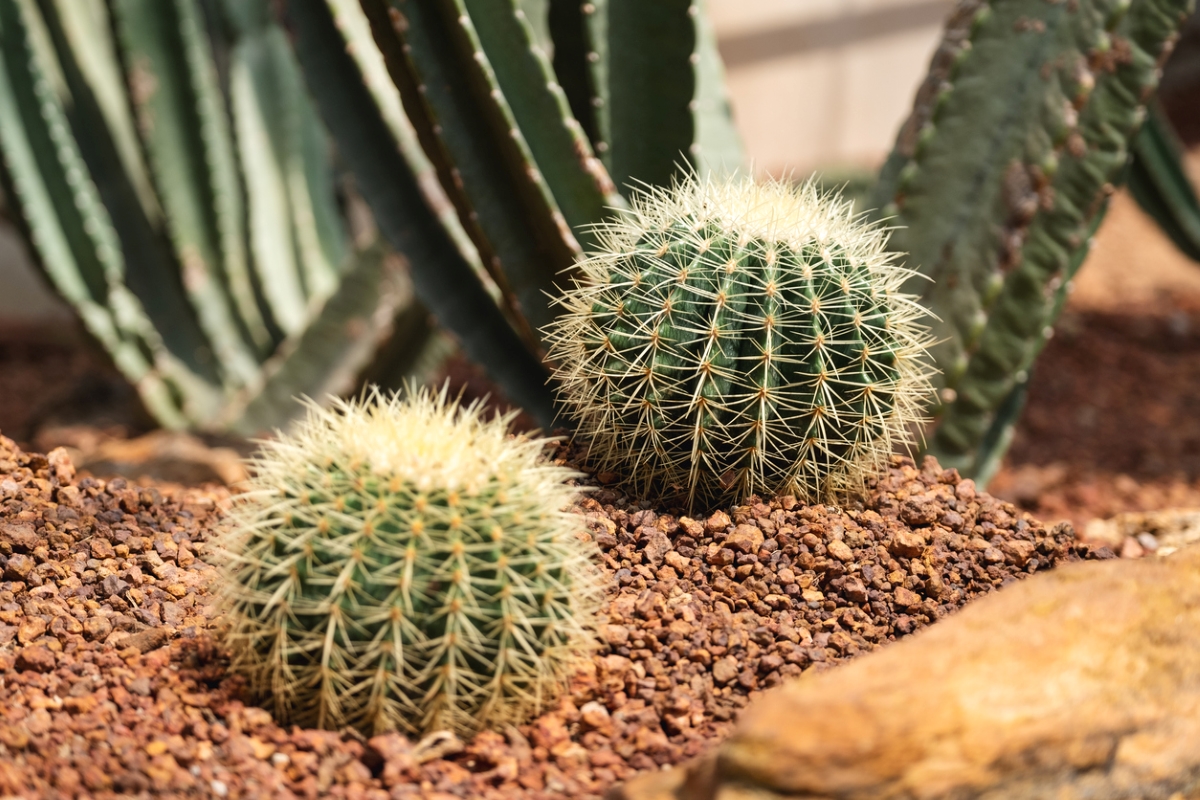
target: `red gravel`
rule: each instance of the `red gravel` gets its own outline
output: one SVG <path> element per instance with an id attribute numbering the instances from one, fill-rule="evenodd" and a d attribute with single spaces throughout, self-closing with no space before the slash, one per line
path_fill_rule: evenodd
<path id="1" fill-rule="evenodd" d="M 500 798 L 595 797 L 632 773 L 684 760 L 713 744 L 753 694 L 805 669 L 829 667 L 928 624 L 984 592 L 1064 560 L 1112 555 L 1078 545 L 1069 525 L 1048 529 L 928 461 L 923 471 L 898 458 L 861 508 L 803 507 L 789 498 L 751 504 L 697 520 L 658 511 L 604 490 L 579 505 L 614 578 L 600 629 L 603 642 L 590 666 L 576 674 L 570 695 L 529 725 L 481 734 L 468 744 L 441 733 L 416 743 L 396 734 L 365 740 L 355 733 L 280 728 L 245 696 L 242 680 L 226 674 L 224 657 L 215 645 L 208 590 L 214 572 L 202 559 L 230 496 L 223 490 L 167 490 L 78 477 L 61 450 L 47 457 L 20 452 L 0 438 L 0 794 L 44 797 L 189 796 Z"/>

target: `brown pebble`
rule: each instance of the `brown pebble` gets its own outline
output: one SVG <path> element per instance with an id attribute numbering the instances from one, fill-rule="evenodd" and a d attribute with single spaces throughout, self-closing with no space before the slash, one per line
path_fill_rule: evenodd
<path id="1" fill-rule="evenodd" d="M 759 527 L 746 524 L 739 524 L 725 540 L 727 546 L 743 553 L 756 553 L 764 541 L 764 534 Z"/>
<path id="2" fill-rule="evenodd" d="M 649 562 L 654 566 L 660 566 L 663 562 L 663 558 L 672 548 L 671 541 L 667 535 L 661 531 L 653 529 L 647 537 L 643 549 Z"/>
<path id="3" fill-rule="evenodd" d="M 611 646 L 618 647 L 625 645 L 629 639 L 629 632 L 627 628 L 620 625 L 607 624 L 600 626 L 599 631 L 601 638 Z"/>
<path id="4" fill-rule="evenodd" d="M 921 601 L 921 597 L 914 592 L 904 587 L 898 587 L 894 592 L 893 596 L 897 606 L 906 609 L 911 609 L 920 605 Z"/>
<path id="5" fill-rule="evenodd" d="M 164 627 L 146 629 L 118 640 L 115 645 L 119 650 L 134 649 L 143 654 L 157 649 L 167 642 L 170 637 L 170 630 Z"/>
<path id="6" fill-rule="evenodd" d="M 38 545 L 43 543 L 42 537 L 39 536 L 33 526 L 26 523 L 18 523 L 0 522 L 0 541 L 8 542 L 14 549 L 32 552 Z"/>
<path id="7" fill-rule="evenodd" d="M 1121 558 L 1130 559 L 1142 558 L 1145 554 L 1145 550 L 1141 544 L 1133 537 L 1126 537 L 1123 541 L 1119 555 Z"/>
<path id="8" fill-rule="evenodd" d="M 1013 561 L 1013 563 L 1023 568 L 1036 551 L 1037 547 L 1034 542 L 1019 540 L 1005 540 L 1000 547 L 1001 551 Z"/>
<path id="9" fill-rule="evenodd" d="M 849 562 L 854 560 L 854 554 L 850 547 L 840 540 L 833 540 L 827 545 L 827 549 L 830 555 L 840 561 L 845 562 Z"/>
<path id="10" fill-rule="evenodd" d="M 93 641 L 104 641 L 112 631 L 112 623 L 105 617 L 94 616 L 88 618 L 83 624 L 83 633 L 86 638 Z"/>
<path id="11" fill-rule="evenodd" d="M 739 672 L 739 662 L 730 655 L 715 662 L 712 667 L 712 674 L 714 682 L 723 685 L 735 679 Z"/>
<path id="12" fill-rule="evenodd" d="M 45 621 L 38 617 L 28 617 L 23 619 L 18 627 L 17 640 L 22 644 L 27 644 L 41 637 L 47 631 L 47 625 Z"/>
<path id="13" fill-rule="evenodd" d="M 0 724 L 0 743 L 11 750 L 18 751 L 22 750 L 28 745 L 30 737 L 28 731 L 23 727 L 19 725 L 8 725 Z"/>
<path id="14" fill-rule="evenodd" d="M 36 645 L 26 647 L 17 652 L 14 666 L 16 670 L 44 673 L 53 671 L 56 663 L 54 653 L 44 646 Z"/>
<path id="15" fill-rule="evenodd" d="M 34 559 L 27 555 L 16 553 L 8 557 L 3 576 L 6 580 L 15 581 L 26 581 L 35 566 Z"/>
<path id="16" fill-rule="evenodd" d="M 889 548 L 890 552 L 894 555 L 902 557 L 913 558 L 921 555 L 926 544 L 926 538 L 916 531 L 899 530 L 894 536 Z"/>
<path id="17" fill-rule="evenodd" d="M 723 532 L 730 527 L 732 523 L 727 513 L 723 511 L 716 511 L 705 521 L 705 528 L 706 532 L 711 533 Z"/>

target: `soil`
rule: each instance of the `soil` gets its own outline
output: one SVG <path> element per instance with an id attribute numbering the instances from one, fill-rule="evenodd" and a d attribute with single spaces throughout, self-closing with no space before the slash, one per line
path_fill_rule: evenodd
<path id="1" fill-rule="evenodd" d="M 281 728 L 245 694 L 243 680 L 227 673 L 209 595 L 214 571 L 203 558 L 231 497 L 226 489 L 167 489 L 78 476 L 64 450 L 28 455 L 0 437 L 0 769 L 0 794 L 49 797 L 141 795 L 484 798 L 596 797 L 629 775 L 695 756 L 726 734 L 738 712 L 756 693 L 804 670 L 827 668 L 929 624 L 981 594 L 1064 561 L 1113 556 L 1079 542 L 1069 524 L 1048 528 L 927 459 L 922 469 L 898 456 L 864 502 L 846 509 L 799 505 L 790 497 L 751 503 L 698 520 L 661 513 L 607 489 L 582 499 L 578 509 L 601 550 L 613 586 L 599 625 L 600 647 L 557 706 L 524 727 L 480 734 L 467 744 L 444 732 L 415 743 L 396 733 L 367 739 L 355 733 Z M 553 457 L 564 462 L 570 455 L 564 446 Z"/>

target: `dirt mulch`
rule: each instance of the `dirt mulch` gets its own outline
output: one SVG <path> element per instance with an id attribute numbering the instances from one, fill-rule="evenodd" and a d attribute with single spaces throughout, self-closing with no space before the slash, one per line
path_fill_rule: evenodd
<path id="1" fill-rule="evenodd" d="M 1047 520 L 1069 519 L 1082 531 L 1090 519 L 1111 517 L 1117 513 L 1183 507 L 1200 508 L 1200 343 L 1200 296 L 1164 297 L 1160 303 L 1120 311 L 1106 308 L 1066 312 L 1035 370 L 1027 406 L 1005 465 L 989 487 L 994 493 Z"/>
<path id="2" fill-rule="evenodd" d="M 189 796 L 500 798 L 595 797 L 635 772 L 681 761 L 714 744 L 756 692 L 809 669 L 824 669 L 926 625 L 981 594 L 1065 560 L 1112 556 L 1078 543 L 1069 525 L 1047 528 L 929 461 L 923 470 L 898 457 L 860 508 L 804 507 L 787 498 L 717 512 L 702 521 L 665 514 L 606 490 L 582 501 L 580 507 L 614 581 L 599 629 L 602 643 L 589 667 L 575 675 L 569 696 L 529 725 L 481 734 L 468 744 L 441 733 L 416 743 L 396 734 L 366 739 L 355 733 L 280 728 L 247 697 L 217 648 L 208 590 L 214 573 L 203 557 L 230 494 L 224 489 L 167 489 L 76 476 L 63 450 L 44 456 L 19 452 L 10 440 L 0 439 L 0 794 L 42 797 Z"/>

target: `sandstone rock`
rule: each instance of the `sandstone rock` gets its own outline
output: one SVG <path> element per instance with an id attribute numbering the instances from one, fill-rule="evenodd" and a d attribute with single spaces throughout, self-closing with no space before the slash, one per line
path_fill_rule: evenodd
<path id="1" fill-rule="evenodd" d="M 1166 559 L 1075 564 L 1008 587 L 915 636 L 829 672 L 808 673 L 749 706 L 733 735 L 716 751 L 683 768 L 645 776 L 629 783 L 617 796 L 627 800 L 713 800 L 936 798 L 1200 798 L 1200 547 L 1190 547 Z"/>

